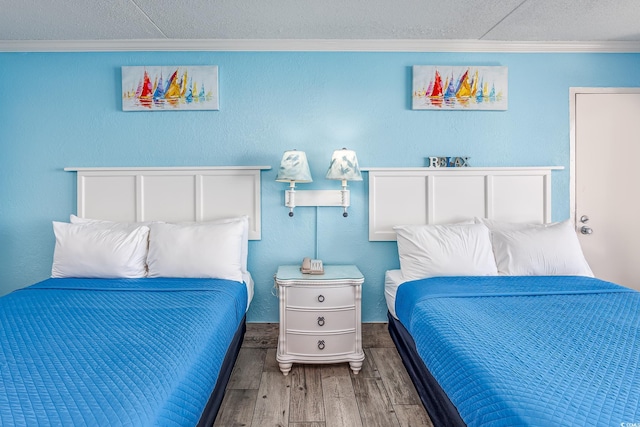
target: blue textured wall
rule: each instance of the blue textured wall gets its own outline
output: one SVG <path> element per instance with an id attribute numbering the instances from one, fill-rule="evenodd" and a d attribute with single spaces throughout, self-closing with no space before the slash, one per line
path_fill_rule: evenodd
<path id="1" fill-rule="evenodd" d="M 640 54 L 528 54 L 272 52 L 123 52 L 117 53 L 0 53 L 0 80 L 3 84 L 0 112 L 0 295 L 46 278 L 50 273 L 54 242 L 51 220 L 66 220 L 75 210 L 75 174 L 61 170 L 66 166 L 162 166 L 271 165 L 274 169 L 262 173 L 263 240 L 250 243 L 249 267 L 256 282 L 256 295 L 248 316 L 249 321 L 278 321 L 277 300 L 271 293 L 275 268 L 282 263 L 298 263 L 304 255 L 315 256 L 316 244 L 324 262 L 357 263 L 366 277 L 363 294 L 363 321 L 384 321 L 386 310 L 383 294 L 384 270 L 399 267 L 395 242 L 368 242 L 366 181 L 351 183 L 352 205 L 349 218 L 343 219 L 338 208 L 298 208 L 292 220 L 283 206 L 285 184 L 274 182 L 281 153 L 293 147 L 307 152 L 315 182 L 303 188 L 338 188 L 338 183 L 322 179 L 334 149 L 346 146 L 356 150 L 362 167 L 403 166 L 424 166 L 424 157 L 432 155 L 470 155 L 472 166 L 509 166 L 562 165 L 566 170 L 553 173 L 553 220 L 566 219 L 569 213 L 569 88 L 573 86 L 640 86 Z M 127 65 L 219 65 L 220 112 L 121 112 L 119 67 Z M 411 111 L 411 65 L 504 65 L 509 71 L 509 110 L 503 112 Z"/>

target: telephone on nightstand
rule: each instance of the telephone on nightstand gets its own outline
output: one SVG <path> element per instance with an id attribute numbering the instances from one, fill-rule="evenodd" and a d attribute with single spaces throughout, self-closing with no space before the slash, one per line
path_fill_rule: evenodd
<path id="1" fill-rule="evenodd" d="M 310 259 L 309 257 L 305 257 L 302 262 L 301 268 L 300 269 L 303 274 L 324 274 L 324 270 L 322 261 L 317 259 Z"/>

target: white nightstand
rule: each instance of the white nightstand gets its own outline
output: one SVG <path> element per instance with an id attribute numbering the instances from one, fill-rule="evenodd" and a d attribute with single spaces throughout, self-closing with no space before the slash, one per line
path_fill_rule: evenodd
<path id="1" fill-rule="evenodd" d="M 360 371 L 364 358 L 361 335 L 361 291 L 364 277 L 355 265 L 324 265 L 324 275 L 301 274 L 299 265 L 279 266 L 275 279 L 280 301 L 280 317 L 277 359 L 280 368 L 285 376 L 290 372 L 293 363 L 331 363 L 348 362 L 355 375 Z"/>

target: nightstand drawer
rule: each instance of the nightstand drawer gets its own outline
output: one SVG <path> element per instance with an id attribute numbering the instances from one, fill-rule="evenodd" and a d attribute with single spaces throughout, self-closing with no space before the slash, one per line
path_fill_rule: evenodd
<path id="1" fill-rule="evenodd" d="M 303 287 L 286 287 L 286 298 L 288 307 L 317 308 L 326 308 L 347 307 L 355 305 L 355 292 L 353 286 L 342 286 L 340 287 L 326 286 L 315 287 L 313 286 Z"/>
<path id="2" fill-rule="evenodd" d="M 290 333 L 288 335 L 287 347 L 286 352 L 293 355 L 310 355 L 314 356 L 335 355 L 347 354 L 355 352 L 356 348 L 356 332 L 351 332 L 342 334 L 329 334 L 305 335 Z"/>
<path id="3" fill-rule="evenodd" d="M 287 309 L 286 314 L 286 323 L 285 327 L 287 331 L 298 331 L 321 332 L 319 333 L 351 329 L 355 330 L 356 326 L 356 311 L 354 307 L 353 309 L 343 310 L 304 311 Z"/>

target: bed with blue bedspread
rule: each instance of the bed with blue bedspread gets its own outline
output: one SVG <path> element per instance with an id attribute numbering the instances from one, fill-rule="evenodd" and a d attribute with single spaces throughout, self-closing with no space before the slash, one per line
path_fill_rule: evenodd
<path id="1" fill-rule="evenodd" d="M 568 276 L 487 276 L 483 277 L 436 277 L 404 283 L 398 288 L 395 305 L 397 320 L 390 315 L 390 331 L 401 353 L 430 415 L 436 414 L 436 425 L 503 426 L 622 426 L 640 424 L 640 293 L 611 283 L 588 277 Z"/>
<path id="2" fill-rule="evenodd" d="M 110 425 L 183 425 L 210 424 L 212 407 L 214 417 L 222 395 L 219 387 L 223 374 L 227 380 L 245 327 L 244 319 L 247 303 L 247 289 L 244 283 L 214 279 L 79 279 L 59 278 L 47 280 L 0 298 L 0 425 Z M 218 399 L 212 399 L 218 383 Z"/>

